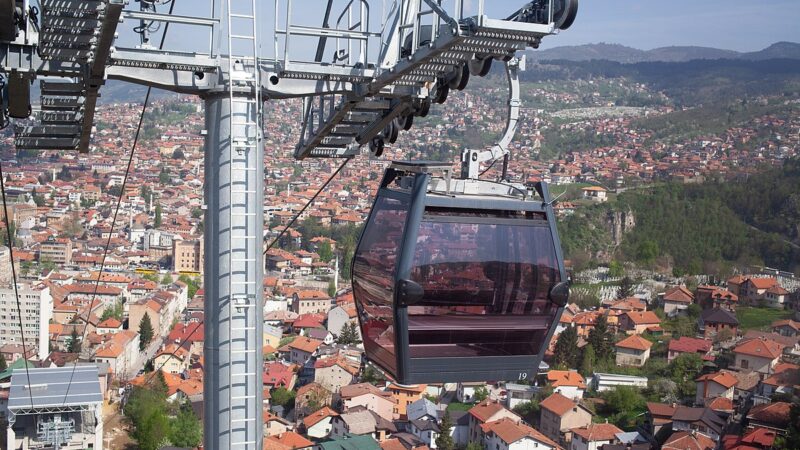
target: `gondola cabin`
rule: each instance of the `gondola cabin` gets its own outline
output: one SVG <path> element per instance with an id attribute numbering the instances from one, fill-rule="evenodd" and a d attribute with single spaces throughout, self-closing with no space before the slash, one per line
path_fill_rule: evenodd
<path id="1" fill-rule="evenodd" d="M 370 215 L 355 252 L 352 284 L 367 358 L 398 382 L 405 384 L 440 382 L 502 380 L 525 380 L 534 377 L 568 297 L 568 288 L 554 215 L 546 184 L 538 184 L 532 190 L 507 184 L 471 179 L 451 179 L 448 164 L 412 162 L 395 163 L 386 171 Z"/>

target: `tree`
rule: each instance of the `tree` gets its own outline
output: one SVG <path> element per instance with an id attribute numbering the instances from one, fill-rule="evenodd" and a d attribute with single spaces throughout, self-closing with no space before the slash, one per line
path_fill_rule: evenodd
<path id="1" fill-rule="evenodd" d="M 184 153 L 183 152 L 180 148 L 176 148 L 173 152 L 171 156 L 172 156 L 172 159 L 184 159 L 185 157 Z"/>
<path id="2" fill-rule="evenodd" d="M 609 265 L 609 276 L 614 278 L 621 277 L 624 275 L 624 268 L 622 264 L 620 262 L 616 261 L 611 261 Z"/>
<path id="3" fill-rule="evenodd" d="M 179 280 L 187 285 L 188 293 L 188 298 L 191 299 L 195 296 L 196 292 L 199 290 L 199 281 L 196 277 L 192 277 L 186 274 L 179 275 Z"/>
<path id="4" fill-rule="evenodd" d="M 595 353 L 599 358 L 599 361 L 611 359 L 614 355 L 613 348 L 613 334 L 609 331 L 606 317 L 601 315 L 596 321 L 595 326 L 590 330 L 587 341 L 592 346 Z"/>
<path id="5" fill-rule="evenodd" d="M 170 173 L 168 168 L 164 167 L 163 167 L 159 175 L 159 182 L 162 184 L 167 184 L 170 182 L 171 178 Z"/>
<path id="6" fill-rule="evenodd" d="M 699 317 L 702 312 L 702 309 L 699 304 L 693 303 L 687 307 L 687 313 L 689 317 L 696 319 Z"/>
<path id="7" fill-rule="evenodd" d="M 73 327 L 68 346 L 68 353 L 81 353 L 81 342 L 76 327 Z"/>
<path id="8" fill-rule="evenodd" d="M 594 371 L 594 363 L 596 359 L 596 355 L 594 350 L 591 344 L 584 346 L 582 359 L 580 367 L 580 373 L 586 376 L 591 375 Z"/>
<path id="9" fill-rule="evenodd" d="M 0 372 L 5 371 L 7 368 L 7 363 L 2 353 L 0 353 Z"/>
<path id="10" fill-rule="evenodd" d="M 104 309 L 100 319 L 101 322 L 113 317 L 121 322 L 123 318 L 124 308 L 121 301 L 116 301 L 112 307 L 107 307 Z"/>
<path id="11" fill-rule="evenodd" d="M 329 242 L 323 241 L 318 247 L 317 252 L 323 262 L 327 263 L 333 259 L 334 255 Z"/>
<path id="12" fill-rule="evenodd" d="M 576 368 L 578 364 L 580 356 L 578 346 L 578 336 L 576 328 L 572 327 L 568 327 L 560 334 L 554 349 L 554 361 L 556 365 L 565 367 L 566 368 Z"/>
<path id="13" fill-rule="evenodd" d="M 168 285 L 173 283 L 173 281 L 172 277 L 169 273 L 165 273 L 162 279 L 161 280 L 161 284 L 164 285 Z"/>
<path id="14" fill-rule="evenodd" d="M 485 400 L 489 395 L 488 389 L 484 386 L 478 386 L 474 391 L 474 395 L 473 397 L 476 403 L 479 403 Z"/>
<path id="15" fill-rule="evenodd" d="M 700 356 L 695 353 L 682 353 L 675 358 L 668 366 L 670 377 L 678 386 L 680 397 L 694 397 L 696 388 L 695 379 L 699 376 L 703 366 L 703 362 Z"/>
<path id="16" fill-rule="evenodd" d="M 455 446 L 454 440 L 451 434 L 453 423 L 448 412 L 446 410 L 439 426 L 440 432 L 435 441 L 436 447 L 442 450 L 454 450 Z"/>
<path id="17" fill-rule="evenodd" d="M 626 276 L 621 279 L 620 285 L 617 292 L 617 298 L 622 299 L 630 297 L 634 294 L 635 287 L 631 278 Z"/>
<path id="18" fill-rule="evenodd" d="M 348 322 L 343 326 L 342 330 L 336 340 L 337 343 L 341 345 L 358 345 L 361 341 L 358 335 L 358 328 L 354 322 Z"/>
<path id="19" fill-rule="evenodd" d="M 154 333 L 152 325 L 149 314 L 146 311 L 139 326 L 140 340 L 140 351 L 144 351 L 152 340 Z"/>
<path id="20" fill-rule="evenodd" d="M 367 365 L 364 370 L 361 376 L 361 382 L 373 384 L 377 384 L 384 381 L 384 377 L 375 369 L 371 365 Z"/>
<path id="21" fill-rule="evenodd" d="M 484 450 L 484 449 L 483 445 L 479 443 L 474 441 L 470 441 L 465 448 L 465 450 Z"/>
<path id="22" fill-rule="evenodd" d="M 162 208 L 160 204 L 161 203 L 157 203 L 155 209 L 154 228 L 159 228 L 162 224 Z"/>
<path id="23" fill-rule="evenodd" d="M 288 408 L 294 404 L 295 397 L 296 393 L 283 387 L 279 387 L 271 393 L 271 402 L 277 405 L 283 406 L 284 408 Z"/>
<path id="24" fill-rule="evenodd" d="M 336 286 L 334 280 L 330 280 L 328 285 L 327 294 L 331 297 L 335 297 L 336 293 Z"/>
<path id="25" fill-rule="evenodd" d="M 203 435 L 202 425 L 192 409 L 189 403 L 182 405 L 178 414 L 172 423 L 170 438 L 171 443 L 175 446 L 193 448 L 197 447 L 201 443 Z"/>

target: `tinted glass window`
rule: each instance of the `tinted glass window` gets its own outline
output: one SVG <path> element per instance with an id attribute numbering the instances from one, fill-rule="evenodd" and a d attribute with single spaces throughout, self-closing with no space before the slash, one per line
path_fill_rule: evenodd
<path id="1" fill-rule="evenodd" d="M 353 269 L 353 290 L 358 310 L 365 349 L 369 358 L 393 374 L 396 374 L 395 337 L 393 309 L 394 274 L 405 227 L 408 206 L 408 202 L 384 197 L 380 197 L 374 206 L 370 220 L 365 229 L 354 258 Z"/>
<path id="2" fill-rule="evenodd" d="M 416 246 L 411 279 L 421 285 L 425 292 L 423 300 L 408 308 L 411 357 L 451 357 L 533 355 L 538 354 L 558 308 L 548 300 L 548 291 L 560 278 L 551 234 L 546 222 L 532 216 L 512 218 L 505 214 L 488 217 L 486 213 L 459 215 L 438 213 L 427 214 L 420 228 Z"/>

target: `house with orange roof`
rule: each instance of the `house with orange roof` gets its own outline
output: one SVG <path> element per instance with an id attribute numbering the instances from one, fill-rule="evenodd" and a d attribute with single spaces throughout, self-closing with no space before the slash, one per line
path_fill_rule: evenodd
<path id="1" fill-rule="evenodd" d="M 526 450 L 532 448 L 547 450 L 561 449 L 558 444 L 540 432 L 520 422 L 507 418 L 503 418 L 499 420 L 485 423 L 481 426 L 484 437 L 484 446 L 489 449 L 506 450 Z"/>
<path id="2" fill-rule="evenodd" d="M 660 328 L 661 319 L 652 311 L 646 311 L 642 312 L 634 311 L 630 311 L 620 316 L 619 322 L 620 324 L 620 329 L 625 331 L 628 334 L 634 334 L 638 335 L 642 334 L 650 329 L 653 330 Z"/>
<path id="3" fill-rule="evenodd" d="M 339 391 L 343 411 L 347 411 L 354 408 L 363 407 L 375 413 L 386 420 L 392 420 L 394 416 L 395 401 L 391 392 L 384 391 L 369 383 L 360 383 L 342 387 Z"/>
<path id="4" fill-rule="evenodd" d="M 766 375 L 773 373 L 773 368 L 777 365 L 782 354 L 784 346 L 772 340 L 759 338 L 743 341 L 732 350 L 735 356 L 734 368 L 743 371 L 754 371 Z"/>
<path id="5" fill-rule="evenodd" d="M 101 321 L 97 326 L 96 330 L 97 334 L 110 334 L 116 333 L 122 330 L 122 322 L 117 319 L 113 317 L 110 317 L 105 320 Z"/>
<path id="6" fill-rule="evenodd" d="M 685 353 L 693 353 L 698 354 L 705 359 L 711 351 L 713 345 L 712 341 L 705 339 L 695 338 L 684 336 L 679 337 L 681 338 L 668 340 L 668 350 L 667 359 L 668 363 L 675 359 L 678 355 Z"/>
<path id="7" fill-rule="evenodd" d="M 271 389 L 282 387 L 291 390 L 293 389 L 297 380 L 297 376 L 298 366 L 295 364 L 284 363 L 279 361 L 274 361 L 265 363 L 265 368 L 262 377 L 262 382 L 265 388 L 273 388 Z"/>
<path id="8" fill-rule="evenodd" d="M 191 353 L 187 348 L 188 344 L 183 345 L 171 343 L 162 348 L 156 355 L 154 359 L 154 367 L 162 367 L 163 371 L 176 374 L 181 374 L 189 368 Z"/>
<path id="9" fill-rule="evenodd" d="M 280 353 L 288 355 L 289 361 L 302 367 L 306 365 L 312 358 L 316 357 L 318 349 L 322 345 L 322 341 L 302 336 L 299 336 L 291 342 L 278 349 Z"/>
<path id="10" fill-rule="evenodd" d="M 777 435 L 774 431 L 763 428 L 755 428 L 748 431 L 742 436 L 731 434 L 724 436 L 722 450 L 768 450 L 773 448 Z"/>
<path id="11" fill-rule="evenodd" d="M 800 323 L 790 319 L 782 320 L 774 321 L 771 325 L 772 331 L 779 334 L 783 336 L 792 337 L 796 337 L 800 336 Z"/>
<path id="12" fill-rule="evenodd" d="M 582 398 L 587 387 L 584 377 L 574 370 L 550 370 L 547 374 L 547 382 L 554 388 L 554 392 L 558 392 L 566 397 L 574 399 L 578 399 Z"/>
<path id="13" fill-rule="evenodd" d="M 669 289 L 659 297 L 660 302 L 663 306 L 664 313 L 669 317 L 673 317 L 686 311 L 689 305 L 694 304 L 695 295 L 684 286 L 676 286 Z"/>
<path id="14" fill-rule="evenodd" d="M 264 439 L 263 450 L 312 450 L 315 444 L 294 431 L 288 431 L 282 434 L 273 436 L 269 436 Z"/>
<path id="15" fill-rule="evenodd" d="M 584 427 L 579 427 L 571 429 L 573 436 L 570 447 L 571 450 L 599 450 L 603 445 L 616 443 L 617 439 L 616 435 L 624 432 L 613 424 L 605 423 L 599 423 L 597 424 L 590 424 Z"/>
<path id="16" fill-rule="evenodd" d="M 602 203 L 608 200 L 607 194 L 607 190 L 605 188 L 598 186 L 591 186 L 582 188 L 582 192 L 583 198 L 589 200 Z"/>
<path id="17" fill-rule="evenodd" d="M 293 427 L 292 423 L 264 409 L 263 413 L 264 437 L 280 435 L 288 431 L 292 431 Z"/>
<path id="18" fill-rule="evenodd" d="M 541 409 L 540 414 L 539 428 L 546 436 L 563 446 L 568 447 L 571 441 L 572 437 L 571 429 L 587 426 L 592 422 L 592 412 L 585 406 L 581 403 L 568 398 L 559 393 L 554 393 L 540 402 Z"/>
<path id="19" fill-rule="evenodd" d="M 298 388 L 296 392 L 295 403 L 295 418 L 300 419 L 321 407 L 326 405 L 331 407 L 333 400 L 333 393 L 318 383 L 312 382 Z"/>
<path id="20" fill-rule="evenodd" d="M 717 446 L 717 442 L 708 437 L 703 434 L 685 431 L 679 431 L 670 435 L 661 447 L 662 450 L 714 450 Z"/>
<path id="21" fill-rule="evenodd" d="M 792 394 L 800 390 L 800 366 L 788 363 L 779 363 L 773 369 L 773 373 L 762 380 L 759 386 L 759 392 L 762 396 L 769 397 L 777 393 Z"/>
<path id="22" fill-rule="evenodd" d="M 774 431 L 779 435 L 785 435 L 790 424 L 791 418 L 790 414 L 791 404 L 786 402 L 773 402 L 752 407 L 746 417 L 748 421 L 748 430 L 759 428 L 763 428 Z"/>
<path id="23" fill-rule="evenodd" d="M 747 302 L 749 304 L 755 304 L 760 300 L 765 299 L 767 291 L 771 288 L 778 286 L 777 279 L 773 277 L 745 277 L 743 281 L 739 284 L 737 293 L 739 296 L 741 301 Z M 730 290 L 734 290 L 729 287 Z"/>
<path id="24" fill-rule="evenodd" d="M 729 311 L 735 311 L 740 297 L 727 289 L 716 286 L 702 285 L 697 288 L 695 295 L 695 300 L 703 309 L 718 308 L 725 309 Z"/>
<path id="25" fill-rule="evenodd" d="M 327 437 L 330 433 L 332 429 L 332 418 L 340 415 L 335 411 L 326 405 L 318 410 L 307 415 L 302 421 L 304 430 L 305 430 L 304 434 L 312 438 L 321 439 Z"/>
<path id="26" fill-rule="evenodd" d="M 341 301 L 337 299 L 337 304 L 338 305 L 327 312 L 327 330 L 338 337 L 345 325 L 352 323 L 357 325 L 357 314 L 355 306 L 353 303 L 338 304 Z M 358 339 L 361 339 L 360 328 L 356 327 L 358 335 Z"/>
<path id="27" fill-rule="evenodd" d="M 705 374 L 696 379 L 696 392 L 695 403 L 698 405 L 703 405 L 707 399 L 720 397 L 729 399 L 733 399 L 735 386 L 738 382 L 737 378 L 729 372 L 725 371 L 720 372 Z"/>
<path id="28" fill-rule="evenodd" d="M 108 335 L 108 339 L 103 342 L 95 349 L 94 358 L 94 362 L 103 363 L 107 363 L 112 373 L 116 376 L 122 376 L 133 368 L 133 364 L 137 361 L 139 353 L 139 334 L 129 330 L 124 330 L 117 333 Z"/>
<path id="29" fill-rule="evenodd" d="M 649 358 L 650 354 L 650 349 L 653 343 L 637 335 L 630 335 L 615 344 L 616 354 L 616 364 L 622 366 L 633 366 L 640 367 L 644 365 Z"/>
<path id="30" fill-rule="evenodd" d="M 487 399 L 472 407 L 468 412 L 469 416 L 469 429 L 468 440 L 474 442 L 484 442 L 485 436 L 481 426 L 489 422 L 497 421 L 506 418 L 511 420 L 517 423 L 521 422 L 521 418 L 511 411 L 507 409 L 500 403 L 493 400 Z"/>
<path id="31" fill-rule="evenodd" d="M 297 290 L 292 295 L 292 301 L 291 310 L 296 313 L 301 315 L 306 314 L 327 314 L 332 305 L 332 298 L 322 291 L 314 290 Z"/>

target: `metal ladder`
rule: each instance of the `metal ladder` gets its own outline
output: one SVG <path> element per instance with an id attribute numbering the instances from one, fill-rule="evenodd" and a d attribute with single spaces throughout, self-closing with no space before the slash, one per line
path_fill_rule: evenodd
<path id="1" fill-rule="evenodd" d="M 228 280 L 228 370 L 229 379 L 228 400 L 229 440 L 230 448 L 255 449 L 259 445 L 257 427 L 261 427 L 261 405 L 254 407 L 261 384 L 261 368 L 256 366 L 259 336 L 254 338 L 257 329 L 255 325 L 256 297 L 257 284 L 249 267 L 258 260 L 256 253 L 260 251 L 260 236 L 255 236 L 247 224 L 257 214 L 250 209 L 262 201 L 262 193 L 255 190 L 255 178 L 261 176 L 260 168 L 248 166 L 249 158 L 261 144 L 260 127 L 262 104 L 258 66 L 258 48 L 256 14 L 256 0 L 226 0 L 229 59 L 228 64 L 230 115 L 230 141 L 229 187 L 230 191 L 229 224 L 229 266 L 231 270 Z"/>

